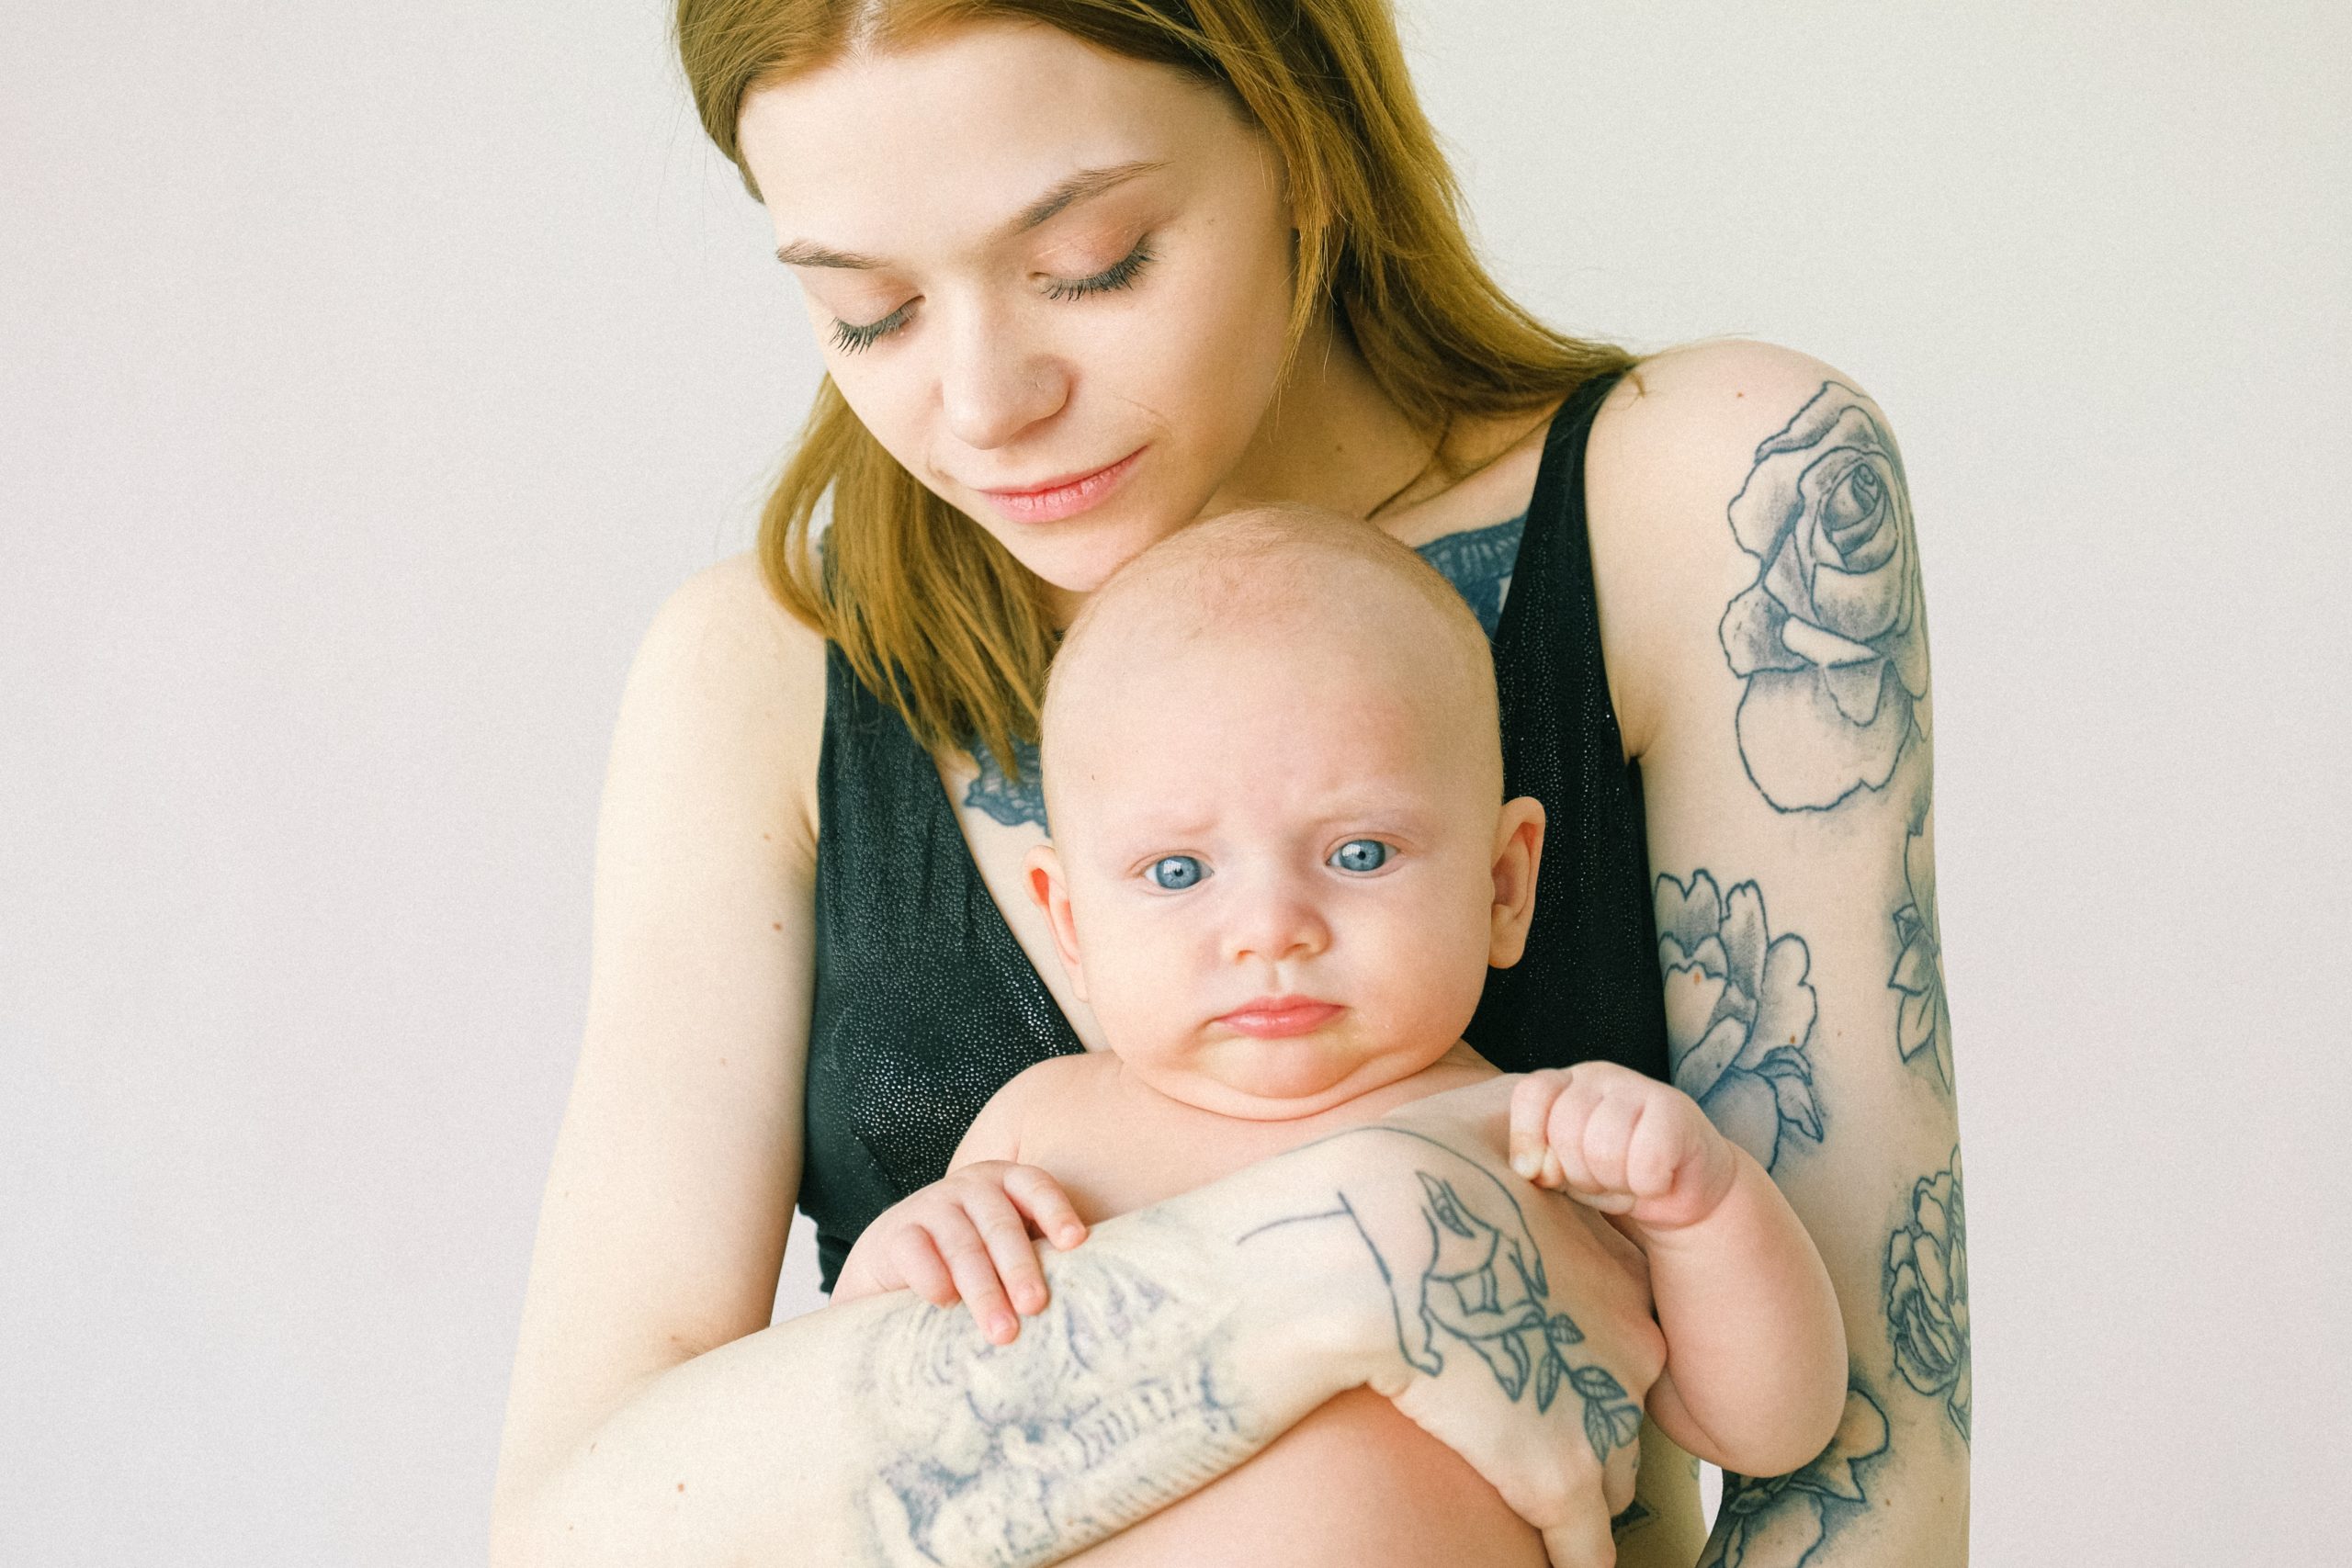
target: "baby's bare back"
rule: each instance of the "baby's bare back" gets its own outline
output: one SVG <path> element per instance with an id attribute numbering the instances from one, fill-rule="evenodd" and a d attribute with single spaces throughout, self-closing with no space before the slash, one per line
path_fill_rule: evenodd
<path id="1" fill-rule="evenodd" d="M 1238 1470 L 1069 1561 L 1102 1568 L 1192 1568 L 1200 1563 L 1264 1563 L 1306 1568 L 1544 1568 L 1542 1540 L 1464 1460 L 1404 1417 L 1386 1399 L 1361 1388 L 1329 1401 Z M 1494 1069 L 1464 1048 L 1424 1072 L 1321 1115 L 1291 1122 L 1254 1122 L 1203 1112 L 1141 1087 L 1107 1053 L 1061 1060 L 1022 1104 L 1019 1158 L 1054 1173 L 1090 1224 L 1153 1203 L 1306 1142 L 1374 1118 L 1396 1105 L 1493 1076 Z"/>

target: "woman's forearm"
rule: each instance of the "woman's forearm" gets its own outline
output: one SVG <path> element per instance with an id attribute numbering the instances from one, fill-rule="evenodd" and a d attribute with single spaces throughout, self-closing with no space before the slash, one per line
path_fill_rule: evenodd
<path id="1" fill-rule="evenodd" d="M 495 1568 L 660 1562 L 670 1568 L 756 1561 L 777 1565 L 1047 1563 L 1112 1534 L 1233 1468 L 1331 1395 L 1365 1381 L 1380 1355 L 1388 1298 L 1355 1236 L 1333 1231 L 1295 1235 L 1279 1269 L 1252 1269 L 1237 1237 L 1297 1209 L 1299 1193 L 1328 1187 L 1329 1156 L 1301 1151 L 1154 1209 L 1102 1224 L 1079 1250 L 1046 1256 L 1052 1302 L 1008 1347 L 990 1346 L 960 1306 L 941 1310 L 900 1292 L 798 1317 L 713 1350 L 650 1380 L 526 1495 L 505 1497 L 493 1530 Z"/>

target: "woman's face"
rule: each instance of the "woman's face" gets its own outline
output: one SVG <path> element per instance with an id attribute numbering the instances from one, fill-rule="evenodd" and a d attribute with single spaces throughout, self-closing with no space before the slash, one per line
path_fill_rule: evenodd
<path id="1" fill-rule="evenodd" d="M 980 524 L 1048 583 L 1084 594 L 1139 551 L 1211 509 L 1242 465 L 1277 390 L 1290 299 L 1292 232 L 1276 157 L 1224 96 L 1169 69 L 1107 53 L 1046 26 L 992 24 L 962 28 L 899 53 L 854 55 L 748 97 L 740 142 L 774 219 L 782 257 L 800 279 L 828 369 L 844 398 L 881 445 L 924 484 Z"/>

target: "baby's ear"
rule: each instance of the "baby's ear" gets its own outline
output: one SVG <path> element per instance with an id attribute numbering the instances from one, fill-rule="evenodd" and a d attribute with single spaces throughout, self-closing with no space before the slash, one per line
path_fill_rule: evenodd
<path id="1" fill-rule="evenodd" d="M 1504 803 L 1498 826 L 1493 858 L 1494 901 L 1490 913 L 1489 965 L 1499 968 L 1510 967 L 1521 958 L 1533 912 L 1533 900 L 1545 823 L 1545 811 L 1540 801 L 1531 796 L 1519 796 Z"/>
<path id="2" fill-rule="evenodd" d="M 1055 848 L 1049 842 L 1034 847 L 1023 859 L 1022 884 L 1046 917 L 1058 956 L 1080 1000 L 1089 1000 L 1079 951 L 1076 930 L 1068 894 L 1068 880 Z"/>

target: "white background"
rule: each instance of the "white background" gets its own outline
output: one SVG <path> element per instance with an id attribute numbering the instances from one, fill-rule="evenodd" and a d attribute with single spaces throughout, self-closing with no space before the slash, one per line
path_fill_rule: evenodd
<path id="1" fill-rule="evenodd" d="M 624 666 L 654 605 L 688 572 L 748 543 L 756 500 L 815 383 L 815 354 L 756 209 L 703 141 L 665 45 L 661 6 L 6 3 L 0 117 L 0 1562 L 32 1564 L 403 1564 L 477 1562 L 532 1224 L 582 1017 L 593 807 Z M 1555 323 L 1648 349 L 1710 333 L 1752 333 L 1822 355 L 1881 399 L 1905 444 L 1935 612 L 1942 924 L 1960 1047 L 1975 1324 L 1977 1560 L 1989 1564 L 2308 1564 L 2339 1555 L 2346 1439 L 2346 807 L 2352 293 L 2346 10 L 2320 4 L 1916 6 L 1413 0 L 1408 41 L 1498 273 Z"/>

